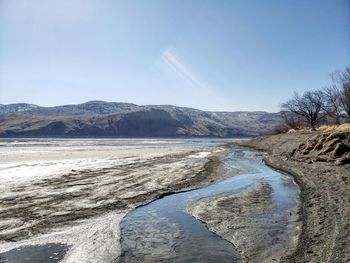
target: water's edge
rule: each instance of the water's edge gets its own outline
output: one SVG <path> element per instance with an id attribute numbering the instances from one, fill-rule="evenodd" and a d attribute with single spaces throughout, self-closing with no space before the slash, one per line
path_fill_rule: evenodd
<path id="1" fill-rule="evenodd" d="M 254 151 L 247 151 L 249 159 L 242 155 L 242 148 L 230 149 L 233 153 L 230 158 L 240 164 L 246 171 L 240 176 L 235 175 L 228 179 L 221 182 L 217 182 L 207 187 L 166 195 L 160 199 L 154 200 L 148 204 L 137 208 L 126 215 L 120 224 L 121 232 L 121 243 L 122 247 L 121 262 L 241 262 L 240 255 L 234 246 L 236 242 L 229 238 L 221 237 L 220 232 L 214 230 L 203 220 L 186 212 L 186 208 L 189 203 L 205 198 L 211 197 L 224 192 L 242 191 L 241 186 L 252 190 L 257 187 L 257 182 L 268 181 L 274 188 L 274 217 L 280 218 L 288 223 L 290 219 L 285 216 L 286 211 L 298 205 L 299 188 L 291 176 L 274 171 L 264 164 L 262 165 L 258 162 L 251 164 L 250 156 Z M 279 187 L 289 190 L 291 196 L 287 196 L 283 192 L 278 192 Z M 271 215 L 266 215 L 263 220 L 271 220 Z M 163 224 L 168 225 L 165 229 L 158 226 Z M 256 154 L 260 159 L 261 153 Z M 229 168 L 235 170 L 237 166 Z M 288 242 L 282 239 L 281 243 Z"/>
<path id="2" fill-rule="evenodd" d="M 242 156 L 242 151 L 253 153 L 264 162 L 264 166 L 286 177 L 293 179 L 294 184 L 300 186 L 294 180 L 294 176 L 282 169 L 276 168 L 262 157 L 261 152 L 229 145 L 222 145 L 226 151 L 216 154 L 222 156 L 216 161 L 224 164 L 228 161 L 224 156 L 235 151 L 235 161 L 240 160 L 241 167 L 230 167 L 230 173 L 217 175 L 214 181 L 205 181 L 178 191 L 172 191 L 158 195 L 153 199 L 139 205 L 132 210 L 125 214 L 118 227 L 122 231 L 118 241 L 122 247 L 122 251 L 118 261 L 125 262 L 242 262 L 241 249 L 235 246 L 236 242 L 221 233 L 211 226 L 209 222 L 187 211 L 188 204 L 195 204 L 199 201 L 215 198 L 223 193 L 235 193 L 240 192 L 241 195 L 252 190 L 263 180 L 270 180 L 269 174 L 262 178 L 257 177 L 253 167 L 249 167 Z M 39 262 L 60 262 L 65 256 L 70 246 L 63 243 L 46 243 L 37 245 L 24 245 L 0 254 L 17 262 L 23 262 L 30 253 L 35 257 L 39 252 L 50 261 L 38 258 Z M 202 173 L 208 173 L 217 163 L 213 162 L 203 169 Z M 138 248 L 142 247 L 141 253 L 136 252 L 131 249 L 135 240 Z M 246 179 L 242 178 L 238 180 L 239 176 L 247 176 L 251 182 L 247 184 Z M 195 255 L 199 247 L 202 255 Z M 191 229 L 187 229 L 181 226 L 192 225 Z M 239 187 L 233 190 L 236 181 Z M 299 212 L 301 207 L 298 203 L 297 208 Z M 240 183 L 246 189 L 239 188 Z M 171 211 L 175 204 L 176 211 Z M 226 184 L 233 187 L 227 188 Z M 4 262 L 0 256 L 0 262 Z M 129 235 L 124 234 L 129 231 Z M 130 244 L 125 246 L 126 242 Z"/>

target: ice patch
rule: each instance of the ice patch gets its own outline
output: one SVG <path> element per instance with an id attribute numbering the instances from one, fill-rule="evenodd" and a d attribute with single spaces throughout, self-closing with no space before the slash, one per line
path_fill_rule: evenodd
<path id="1" fill-rule="evenodd" d="M 208 156 L 209 154 L 210 156 L 210 152 L 201 152 L 187 156 L 190 158 L 204 158 Z"/>
<path id="2" fill-rule="evenodd" d="M 0 189 L 4 189 L 12 185 L 18 185 L 43 179 L 47 177 L 53 178 L 51 177 L 59 176 L 73 172 L 85 170 L 95 170 L 133 163 L 138 157 L 131 157 L 127 158 L 122 158 L 118 159 L 108 158 L 109 159 L 101 158 L 87 158 L 67 160 L 44 161 L 26 162 L 20 163 L 0 164 Z M 154 155 L 149 154 L 148 158 L 154 157 Z"/>

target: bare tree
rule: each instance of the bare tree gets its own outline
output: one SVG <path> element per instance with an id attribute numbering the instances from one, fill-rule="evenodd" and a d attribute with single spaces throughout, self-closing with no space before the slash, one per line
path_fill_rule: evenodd
<path id="1" fill-rule="evenodd" d="M 324 106 L 323 96 L 321 91 L 309 91 L 301 95 L 295 93 L 293 98 L 282 104 L 282 109 L 289 111 L 304 118 L 311 127 L 314 131 L 319 122 L 322 117 L 322 110 Z"/>
<path id="2" fill-rule="evenodd" d="M 348 121 L 350 122 L 350 84 L 348 83 L 343 89 L 342 98 L 342 102 L 343 108 L 346 113 L 348 117 Z"/>
<path id="3" fill-rule="evenodd" d="M 338 87 L 341 93 L 340 97 L 342 109 L 346 114 L 348 118 L 348 121 L 350 121 L 350 65 L 346 67 L 344 71 L 340 71 L 333 73 L 332 77 L 333 81 Z"/>
<path id="4" fill-rule="evenodd" d="M 321 90 L 324 101 L 325 102 L 321 105 L 323 106 L 323 110 L 327 113 L 327 115 L 333 118 L 334 118 L 336 124 L 340 124 L 341 122 L 341 118 L 343 109 L 342 104 L 342 94 L 341 92 L 336 85 L 331 85 L 333 86 L 325 87 L 322 91 Z"/>
<path id="5" fill-rule="evenodd" d="M 304 125 L 303 121 L 301 120 L 300 116 L 297 115 L 293 113 L 288 111 L 289 112 L 284 111 L 282 112 L 281 113 L 281 118 L 282 118 L 284 122 L 286 127 L 289 129 L 293 129 L 297 130 L 303 127 Z"/>

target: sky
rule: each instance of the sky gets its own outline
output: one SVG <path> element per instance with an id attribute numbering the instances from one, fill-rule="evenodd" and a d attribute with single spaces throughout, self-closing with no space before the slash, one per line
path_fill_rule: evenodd
<path id="1" fill-rule="evenodd" d="M 281 103 L 288 99 L 294 91 L 301 92 L 318 89 L 330 84 L 330 74 L 350 64 L 350 0 L 344 0 L 217 0 L 137 0 L 0 0 L 0 104 L 24 102 L 45 106 L 81 103 L 92 100 L 100 100 L 141 104 L 168 104 L 216 111 L 259 110 L 273 112 L 278 111 Z"/>

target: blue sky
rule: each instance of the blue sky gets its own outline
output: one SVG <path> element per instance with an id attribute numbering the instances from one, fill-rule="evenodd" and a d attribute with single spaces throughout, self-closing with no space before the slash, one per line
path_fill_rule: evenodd
<path id="1" fill-rule="evenodd" d="M 280 104 L 291 96 L 293 92 L 317 89 L 330 83 L 329 74 L 350 64 L 350 0 L 250 0 L 210 1 L 160 0 L 128 1 L 107 0 L 0 0 L 0 103 L 28 102 L 45 106 L 78 103 L 94 100 L 129 102 L 140 104 L 169 104 L 192 107 L 207 110 L 255 110 L 278 111 Z"/>

